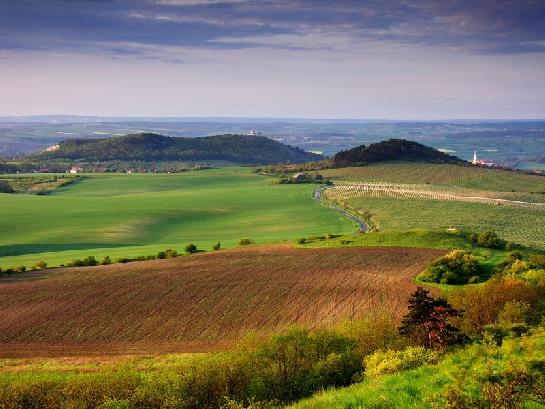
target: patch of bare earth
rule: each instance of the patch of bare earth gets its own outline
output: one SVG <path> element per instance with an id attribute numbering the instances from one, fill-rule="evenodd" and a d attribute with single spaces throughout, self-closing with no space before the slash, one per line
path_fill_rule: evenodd
<path id="1" fill-rule="evenodd" d="M 249 332 L 265 333 L 282 330 L 294 324 L 316 327 L 331 325 L 379 308 L 387 310 L 399 318 L 406 310 L 407 297 L 416 288 L 411 280 L 432 260 L 445 252 L 428 249 L 380 248 L 294 249 L 286 245 L 250 247 L 168 259 L 93 267 L 54 269 L 38 273 L 0 278 L 0 357 L 130 354 L 176 352 L 199 352 L 223 349 Z"/>

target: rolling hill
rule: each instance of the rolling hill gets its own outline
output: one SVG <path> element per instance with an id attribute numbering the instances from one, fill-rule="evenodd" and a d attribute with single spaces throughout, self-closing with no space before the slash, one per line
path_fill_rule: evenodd
<path id="1" fill-rule="evenodd" d="M 295 249 L 287 245 L 253 246 L 177 258 L 81 268 L 67 268 L 29 272 L 0 278 L 0 356 L 38 356 L 173 351 L 208 351 L 221 348 L 252 331 L 262 334 L 285 329 L 294 324 L 323 327 L 382 308 L 398 318 L 405 312 L 407 296 L 416 288 L 411 279 L 444 250 L 391 248 Z"/>
<path id="2" fill-rule="evenodd" d="M 307 152 L 301 149 L 286 145 L 265 137 L 256 135 L 243 135 L 231 134 L 192 138 L 171 137 L 154 133 L 140 133 L 117 137 L 97 139 L 74 139 L 59 143 L 51 149 L 30 157 L 33 160 L 64 160 L 93 162 L 116 161 L 224 161 L 239 164 L 266 164 L 282 162 L 286 163 L 299 163 L 321 159 L 320 155 Z"/>
<path id="3" fill-rule="evenodd" d="M 401 139 L 391 139 L 368 145 L 369 146 L 362 145 L 349 150 L 338 152 L 333 159 L 333 165 L 338 168 L 341 167 L 356 166 L 371 163 L 391 161 L 407 161 L 437 163 L 466 164 L 469 163 L 454 156 L 446 154 L 431 147 L 412 141 Z"/>

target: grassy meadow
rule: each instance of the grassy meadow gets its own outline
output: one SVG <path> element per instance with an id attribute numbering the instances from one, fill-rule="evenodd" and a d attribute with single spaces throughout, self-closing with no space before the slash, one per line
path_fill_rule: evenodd
<path id="1" fill-rule="evenodd" d="M 234 247 L 243 236 L 260 243 L 290 240 L 309 234 L 346 233 L 356 230 L 349 220 L 318 204 L 312 198 L 313 185 L 275 185 L 273 179 L 251 173 L 250 168 L 222 168 L 177 174 L 94 174 L 77 184 L 61 188 L 46 196 L 19 194 L 0 194 L 0 224 L 2 228 L 0 239 L 0 267 L 19 265 L 31 265 L 42 259 L 51 266 L 62 264 L 72 259 L 93 255 L 98 258 L 107 255 L 113 258 L 153 254 L 166 248 L 182 250 L 187 243 L 195 243 L 199 249 L 209 249 L 219 241 L 223 247 Z"/>

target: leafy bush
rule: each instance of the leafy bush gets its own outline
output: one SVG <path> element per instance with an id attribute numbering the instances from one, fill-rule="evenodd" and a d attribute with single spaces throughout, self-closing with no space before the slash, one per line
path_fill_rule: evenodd
<path id="1" fill-rule="evenodd" d="M 15 191 L 8 181 L 2 180 L 0 180 L 0 193 L 14 193 Z"/>
<path id="2" fill-rule="evenodd" d="M 255 244 L 254 243 L 254 241 L 248 238 L 241 238 L 238 244 L 242 246 L 245 245 Z"/>
<path id="3" fill-rule="evenodd" d="M 445 284 L 467 284 L 471 278 L 473 284 L 482 273 L 482 269 L 478 262 L 477 258 L 466 252 L 455 250 L 436 260 L 420 275 L 420 279 L 423 281 Z"/>
<path id="4" fill-rule="evenodd" d="M 43 261 L 39 261 L 36 263 L 36 267 L 40 269 L 44 269 L 47 268 L 47 263 Z"/>
<path id="5" fill-rule="evenodd" d="M 216 243 L 213 247 L 213 250 L 220 250 L 221 246 L 221 243 L 220 242 Z"/>
<path id="6" fill-rule="evenodd" d="M 438 353 L 420 346 L 415 347 L 409 347 L 404 350 L 399 351 L 389 350 L 385 351 L 379 350 L 365 358 L 364 363 L 365 371 L 365 375 L 372 377 L 376 377 L 385 374 L 398 372 L 402 370 L 413 369 L 423 365 L 433 364 L 437 362 L 439 357 Z"/>
<path id="7" fill-rule="evenodd" d="M 109 256 L 105 256 L 102 260 L 100 264 L 103 265 L 108 265 L 112 263 L 112 262 Z"/>
<path id="8" fill-rule="evenodd" d="M 307 240 L 306 238 L 300 238 L 296 240 L 296 243 L 299 244 L 304 244 L 308 241 Z"/>
<path id="9" fill-rule="evenodd" d="M 520 279 L 512 277 L 507 277 L 495 276 L 481 286 L 463 287 L 448 293 L 448 301 L 452 304 L 454 308 L 464 311 L 463 317 L 458 317 L 453 319 L 453 323 L 470 336 L 481 335 L 485 326 L 496 323 L 501 312 L 506 304 L 510 302 L 519 302 L 528 303 L 538 315 L 544 312 L 540 308 L 539 300 L 543 295 L 543 288 L 535 287 Z"/>
<path id="10" fill-rule="evenodd" d="M 486 231 L 479 233 L 470 233 L 468 236 L 468 240 L 479 246 L 489 248 L 502 249 L 506 249 L 510 250 L 516 246 L 512 243 L 506 243 L 504 240 L 500 239 L 496 233 L 492 231 Z M 506 245 L 509 244 L 509 246 Z"/>
<path id="11" fill-rule="evenodd" d="M 164 252 L 165 258 L 174 258 L 178 256 L 178 254 L 176 250 L 170 249 L 166 249 Z M 142 258 L 145 259 L 145 258 L 146 257 Z M 195 249 L 196 251 L 196 246 Z"/>
<path id="12" fill-rule="evenodd" d="M 184 250 L 185 250 L 186 253 L 192 254 L 197 252 L 197 246 L 195 244 L 191 243 L 187 245 L 186 245 Z"/>
<path id="13" fill-rule="evenodd" d="M 96 266 L 100 263 L 96 260 L 94 256 L 89 256 L 84 259 L 74 259 L 66 264 L 66 266 L 70 267 L 89 266 Z"/>

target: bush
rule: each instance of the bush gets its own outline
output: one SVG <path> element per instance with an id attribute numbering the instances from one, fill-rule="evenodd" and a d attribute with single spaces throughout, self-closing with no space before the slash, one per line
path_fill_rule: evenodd
<path id="1" fill-rule="evenodd" d="M 194 244 L 192 243 L 185 246 L 185 252 L 191 254 L 196 253 L 197 251 L 197 246 Z"/>
<path id="2" fill-rule="evenodd" d="M 474 282 L 482 273 L 482 269 L 478 262 L 477 258 L 468 253 L 459 250 L 455 250 L 436 260 L 419 276 L 422 281 L 439 283 L 444 284 L 467 284 L 471 278 Z"/>
<path id="3" fill-rule="evenodd" d="M 46 269 L 47 267 L 47 263 L 43 261 L 39 261 L 36 263 L 36 267 L 40 269 Z"/>
<path id="4" fill-rule="evenodd" d="M 533 309 L 537 309 L 539 300 L 543 291 L 517 278 L 507 277 L 495 276 L 482 285 L 478 286 L 465 287 L 452 291 L 448 293 L 448 301 L 452 304 L 454 308 L 464 311 L 463 317 L 454 318 L 453 322 L 466 333 L 470 335 L 481 335 L 485 326 L 496 323 L 500 314 L 507 302 L 521 302 L 528 303 Z M 539 310 L 535 312 L 539 315 Z"/>
<path id="5" fill-rule="evenodd" d="M 296 243 L 299 244 L 305 244 L 307 242 L 306 238 L 300 238 L 296 240 Z"/>
<path id="6" fill-rule="evenodd" d="M 477 240 L 477 244 L 482 247 L 492 248 L 499 249 L 505 249 L 505 242 L 499 238 L 495 232 L 491 231 L 486 231 L 479 234 Z"/>
<path id="7" fill-rule="evenodd" d="M 109 256 L 106 256 L 102 259 L 101 264 L 104 265 L 108 265 L 112 263 L 112 262 Z"/>
<path id="8" fill-rule="evenodd" d="M 241 238 L 238 244 L 241 245 L 241 246 L 254 244 L 254 241 L 248 238 Z"/>
<path id="9" fill-rule="evenodd" d="M 100 263 L 96 260 L 94 256 L 88 256 L 87 258 L 83 259 L 75 259 L 65 264 L 69 267 L 92 266 L 96 266 Z"/>
<path id="10" fill-rule="evenodd" d="M 220 250 L 221 246 L 221 243 L 220 242 L 216 243 L 213 247 L 213 250 Z"/>
<path id="11" fill-rule="evenodd" d="M 178 256 L 178 254 L 176 250 L 170 249 L 166 249 L 164 252 L 164 258 L 174 258 Z M 143 260 L 145 260 L 145 257 L 143 257 Z M 186 246 L 186 250 L 187 252 L 187 248 Z M 196 251 L 196 246 L 195 249 Z"/>
<path id="12" fill-rule="evenodd" d="M 365 371 L 365 375 L 372 377 L 376 377 L 381 375 L 394 373 L 404 370 L 413 369 L 423 365 L 434 364 L 438 361 L 439 357 L 438 353 L 420 346 L 415 347 L 409 347 L 401 351 L 388 350 L 384 351 L 379 350 L 365 358 L 364 363 Z"/>
<path id="13" fill-rule="evenodd" d="M 0 180 L 0 193 L 14 193 L 15 191 L 9 182 L 4 180 Z"/>

